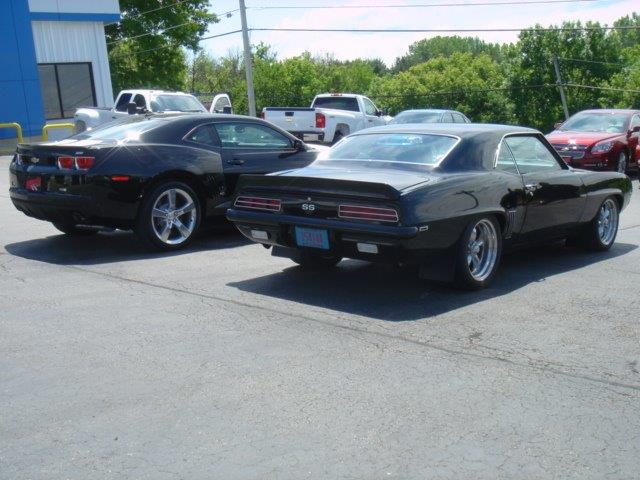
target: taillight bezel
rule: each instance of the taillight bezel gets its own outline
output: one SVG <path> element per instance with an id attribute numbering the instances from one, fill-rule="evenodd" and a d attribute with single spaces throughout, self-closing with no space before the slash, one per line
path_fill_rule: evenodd
<path id="1" fill-rule="evenodd" d="M 282 200 L 274 198 L 261 197 L 245 195 L 239 195 L 234 202 L 234 207 L 248 209 L 278 213 L 282 211 Z"/>
<path id="2" fill-rule="evenodd" d="M 353 220 L 369 221 L 373 222 L 398 223 L 400 219 L 397 209 L 388 207 L 379 207 L 367 205 L 345 204 L 340 204 L 338 207 L 338 218 Z"/>

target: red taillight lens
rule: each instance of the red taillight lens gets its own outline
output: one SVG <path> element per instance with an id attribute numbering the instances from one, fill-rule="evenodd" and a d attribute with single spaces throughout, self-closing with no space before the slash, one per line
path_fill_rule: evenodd
<path id="1" fill-rule="evenodd" d="M 338 216 L 341 218 L 365 220 L 374 221 L 389 222 L 396 223 L 399 219 L 397 211 L 395 209 L 374 207 L 370 207 L 351 205 L 339 205 Z"/>
<path id="2" fill-rule="evenodd" d="M 94 157 L 84 156 L 78 156 L 80 157 L 76 157 L 75 162 L 76 168 L 84 170 L 93 167 L 95 159 Z"/>
<path id="3" fill-rule="evenodd" d="M 326 118 L 324 114 L 316 111 L 315 116 L 315 124 L 316 128 L 325 128 L 326 124 Z"/>
<path id="4" fill-rule="evenodd" d="M 61 169 L 72 169 L 74 166 L 74 157 L 68 156 L 59 156 L 57 160 L 58 167 Z"/>
<path id="5" fill-rule="evenodd" d="M 281 200 L 277 199 L 262 198 L 258 197 L 240 196 L 236 198 L 234 205 L 236 207 L 270 211 L 277 212 L 281 210 Z"/>

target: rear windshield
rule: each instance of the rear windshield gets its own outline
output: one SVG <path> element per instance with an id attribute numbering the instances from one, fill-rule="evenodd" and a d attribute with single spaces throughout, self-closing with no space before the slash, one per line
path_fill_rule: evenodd
<path id="1" fill-rule="evenodd" d="M 354 97 L 341 97 L 338 96 L 334 97 L 320 97 L 316 98 L 313 107 L 316 108 L 323 108 L 334 109 L 358 112 L 359 111 L 357 99 Z"/>
<path id="2" fill-rule="evenodd" d="M 442 115 L 442 112 L 405 112 L 397 115 L 390 123 L 393 124 L 422 123 L 438 123 Z"/>
<path id="3" fill-rule="evenodd" d="M 371 161 L 386 161 L 419 164 L 433 166 L 443 160 L 456 144 L 459 139 L 450 136 L 430 134 L 389 133 L 374 133 L 351 136 L 344 139 L 331 148 L 322 158 L 334 160 L 341 159 Z"/>
<path id="4" fill-rule="evenodd" d="M 151 100 L 150 105 L 152 112 L 167 112 L 171 111 L 184 112 L 206 112 L 206 110 L 202 104 L 194 97 L 189 95 L 157 95 Z"/>
<path id="5" fill-rule="evenodd" d="M 91 130 L 75 135 L 71 138 L 80 139 L 110 140 L 119 141 L 137 141 L 142 140 L 142 135 L 146 132 L 168 123 L 166 119 L 148 119 L 141 116 L 133 119 L 128 119 L 124 121 L 109 123 Z"/>

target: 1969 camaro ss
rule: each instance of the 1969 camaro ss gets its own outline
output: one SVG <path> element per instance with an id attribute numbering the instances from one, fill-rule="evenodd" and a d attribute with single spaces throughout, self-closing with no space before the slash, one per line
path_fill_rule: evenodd
<path id="1" fill-rule="evenodd" d="M 613 172 L 596 172 L 574 169 L 566 165 L 540 132 L 527 128 L 478 124 L 428 125 L 406 124 L 367 129 L 345 138 L 307 167 L 261 176 L 247 175 L 240 179 L 233 208 L 226 215 L 250 240 L 273 247 L 273 255 L 289 257 L 302 266 L 326 267 L 335 265 L 344 257 L 376 261 L 419 265 L 422 278 L 453 282 L 463 288 L 485 287 L 495 275 L 505 245 L 566 238 L 591 250 L 603 251 L 609 249 L 615 241 L 620 213 L 630 201 L 631 182 L 624 174 Z"/>

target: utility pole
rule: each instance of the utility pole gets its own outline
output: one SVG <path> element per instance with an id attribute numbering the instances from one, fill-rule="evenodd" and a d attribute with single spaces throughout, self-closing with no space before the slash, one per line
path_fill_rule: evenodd
<path id="1" fill-rule="evenodd" d="M 250 45 L 247 25 L 245 0 L 239 0 L 239 5 L 241 20 L 242 32 L 244 48 L 244 58 L 248 100 L 249 115 L 255 117 L 256 115 L 255 99 L 253 78 L 251 46 Z"/>
<path id="2" fill-rule="evenodd" d="M 558 86 L 565 117 L 565 121 L 569 118 L 569 114 L 564 87 L 562 82 L 560 70 L 557 56 L 554 54 L 552 58 L 555 72 L 556 82 Z"/>

